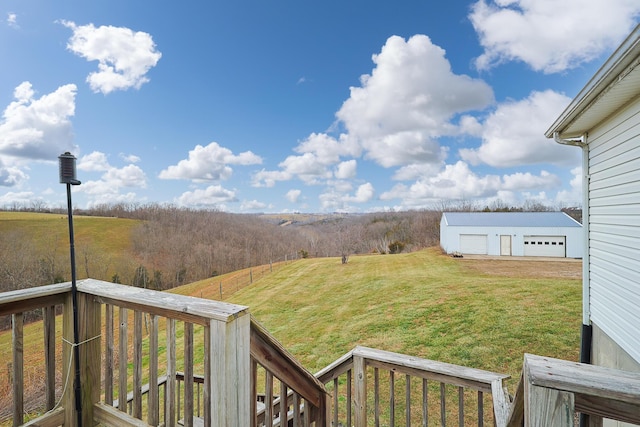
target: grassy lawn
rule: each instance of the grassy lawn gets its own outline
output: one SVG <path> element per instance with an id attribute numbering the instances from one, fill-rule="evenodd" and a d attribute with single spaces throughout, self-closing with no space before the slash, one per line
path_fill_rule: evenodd
<path id="1" fill-rule="evenodd" d="M 521 370 L 524 352 L 574 360 L 578 360 L 581 313 L 581 280 L 571 279 L 518 277 L 516 262 L 513 277 L 497 277 L 471 270 L 465 264 L 443 255 L 436 248 L 409 254 L 351 257 L 345 266 L 336 258 L 307 259 L 292 264 L 233 294 L 228 301 L 250 306 L 252 314 L 262 323 L 311 371 L 316 372 L 358 344 L 508 374 L 517 379 Z"/>
<path id="2" fill-rule="evenodd" d="M 512 375 L 508 390 L 513 391 L 521 370 L 524 352 L 572 360 L 578 360 L 581 313 L 581 283 L 579 279 L 534 277 L 520 274 L 517 261 L 513 261 L 513 274 L 495 275 L 481 272 L 432 248 L 411 254 L 354 256 L 344 266 L 338 258 L 305 259 L 281 264 L 258 275 L 254 268 L 253 285 L 223 293 L 226 301 L 249 306 L 252 314 L 310 371 L 316 372 L 356 346 L 361 345 Z M 177 288 L 173 292 L 202 297 L 219 298 L 219 284 L 228 279 L 225 275 Z M 42 352 L 31 349 L 42 345 L 42 323 L 25 326 L 25 358 L 39 369 Z M 11 361 L 11 331 L 0 332 L 0 359 Z M 4 372 L 0 377 L 0 390 L 9 390 L 6 366 L 2 366 Z M 196 354 L 201 354 L 203 334 L 195 331 Z M 180 348 L 182 331 L 179 326 L 176 339 Z M 161 326 L 160 341 L 162 348 L 165 334 Z M 541 268 L 551 268 L 540 262 Z"/>

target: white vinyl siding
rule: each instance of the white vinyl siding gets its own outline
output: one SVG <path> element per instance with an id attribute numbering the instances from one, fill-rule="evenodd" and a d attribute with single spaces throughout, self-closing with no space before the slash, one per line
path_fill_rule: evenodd
<path id="1" fill-rule="evenodd" d="M 460 252 L 464 254 L 488 254 L 487 239 L 487 235 L 465 234 L 460 234 Z"/>
<path id="2" fill-rule="evenodd" d="M 589 205 L 590 302 L 590 316 L 592 321 L 636 360 L 640 362 L 640 334 L 636 333 L 640 321 L 640 120 L 640 100 L 636 100 L 589 134 Z"/>

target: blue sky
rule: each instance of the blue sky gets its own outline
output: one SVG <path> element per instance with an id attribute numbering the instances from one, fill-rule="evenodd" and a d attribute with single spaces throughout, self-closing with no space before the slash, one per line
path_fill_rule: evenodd
<path id="1" fill-rule="evenodd" d="M 58 156 L 68 150 L 76 156 L 79 185 L 73 187 L 74 205 L 82 208 L 105 203 L 162 203 L 235 212 L 363 212 L 430 208 L 463 201 L 483 206 L 499 200 L 512 206 L 534 201 L 558 207 L 580 205 L 580 150 L 548 141 L 542 134 L 638 22 L 640 7 L 638 0 L 558 0 L 398 1 L 326 0 L 321 2 L 247 0 L 203 2 L 0 0 L 0 206 L 43 204 L 56 208 L 66 204 L 65 186 L 58 182 Z"/>

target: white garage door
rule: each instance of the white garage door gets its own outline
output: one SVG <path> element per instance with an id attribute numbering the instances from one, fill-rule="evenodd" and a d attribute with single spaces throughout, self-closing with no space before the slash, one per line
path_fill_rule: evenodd
<path id="1" fill-rule="evenodd" d="M 566 236 L 524 236 L 524 256 L 535 256 L 558 257 L 566 257 L 566 252 L 565 248 L 566 244 Z"/>
<path id="2" fill-rule="evenodd" d="M 487 235 L 469 234 L 460 234 L 460 252 L 464 254 L 487 254 Z"/>

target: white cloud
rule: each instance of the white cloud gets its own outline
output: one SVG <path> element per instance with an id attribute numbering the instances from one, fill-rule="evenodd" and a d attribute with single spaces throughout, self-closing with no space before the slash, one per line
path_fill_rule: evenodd
<path id="1" fill-rule="evenodd" d="M 335 176 L 338 179 L 350 179 L 356 177 L 357 167 L 357 161 L 353 159 L 346 161 L 342 162 L 336 167 Z"/>
<path id="2" fill-rule="evenodd" d="M 234 191 L 226 189 L 219 185 L 212 185 L 204 189 L 197 189 L 193 191 L 188 191 L 182 194 L 177 200 L 177 204 L 184 206 L 205 207 L 218 206 L 228 202 L 238 202 Z"/>
<path id="3" fill-rule="evenodd" d="M 11 187 L 16 186 L 27 180 L 29 177 L 26 173 L 19 168 L 14 166 L 8 166 L 4 164 L 2 159 L 0 156 L 0 187 Z"/>
<path id="4" fill-rule="evenodd" d="M 322 209 L 326 211 L 349 211 L 360 210 L 353 206 L 353 202 L 361 204 L 369 201 L 374 197 L 375 191 L 373 185 L 368 182 L 359 186 L 356 190 L 354 194 L 350 194 L 352 187 L 350 183 L 345 181 L 330 182 L 331 186 L 319 196 Z"/>
<path id="5" fill-rule="evenodd" d="M 482 145 L 476 149 L 461 149 L 459 153 L 462 159 L 472 164 L 484 163 L 496 167 L 507 167 L 539 163 L 545 163 L 574 166 L 579 163 L 580 151 L 574 147 L 564 146 L 544 137 L 543 132 L 563 110 L 571 100 L 566 96 L 549 90 L 542 92 L 532 92 L 528 98 L 518 101 L 509 101 L 502 104 L 488 117 L 484 124 L 482 139 Z"/>
<path id="6" fill-rule="evenodd" d="M 107 171 L 112 168 L 109 164 L 106 154 L 98 151 L 95 151 L 87 155 L 82 156 L 77 163 L 77 169 L 85 171 L 95 171 L 102 172 Z"/>
<path id="7" fill-rule="evenodd" d="M 244 201 L 240 204 L 240 208 L 242 211 L 257 210 L 262 210 L 268 207 L 269 206 L 265 203 L 256 200 L 252 200 L 250 201 Z"/>
<path id="8" fill-rule="evenodd" d="M 128 154 L 120 153 L 119 156 L 121 159 L 128 163 L 137 163 L 141 161 L 140 157 L 132 154 Z"/>
<path id="9" fill-rule="evenodd" d="M 562 184 L 556 175 L 543 171 L 537 176 L 530 173 L 517 173 L 510 175 L 487 175 L 481 176 L 472 171 L 467 163 L 460 161 L 455 164 L 447 166 L 437 175 L 420 179 L 410 186 L 399 184 L 389 191 L 384 193 L 379 197 L 383 200 L 401 199 L 405 208 L 420 206 L 428 206 L 441 200 L 465 200 L 495 198 L 496 194 L 507 193 L 514 193 L 537 189 L 550 189 L 558 187 Z"/>
<path id="10" fill-rule="evenodd" d="M 54 161 L 62 153 L 68 151 L 72 152 L 77 150 L 73 143 L 73 131 L 70 119 L 75 113 L 75 105 L 76 85 L 68 84 L 60 87 L 53 92 L 37 98 L 30 82 L 24 81 L 14 91 L 15 101 L 11 102 L 5 109 L 0 124 L 0 155 L 10 156 L 24 160 L 43 160 Z"/>
<path id="11" fill-rule="evenodd" d="M 25 206 L 30 204 L 32 201 L 36 200 L 34 193 L 30 192 L 8 192 L 4 194 L 0 194 L 0 206 L 5 207 L 9 207 L 13 205 Z"/>
<path id="12" fill-rule="evenodd" d="M 293 177 L 289 172 L 283 171 L 268 171 L 264 169 L 253 174 L 252 179 L 252 185 L 255 187 L 265 187 L 269 188 L 274 187 L 275 183 L 279 181 L 287 181 L 292 179 Z"/>
<path id="13" fill-rule="evenodd" d="M 576 67 L 597 57 L 607 50 L 615 48 L 624 37 L 631 31 L 640 12 L 640 3 L 636 0 L 479 0 L 472 7 L 469 17 L 485 50 L 483 54 L 475 60 L 477 68 L 483 70 L 491 68 L 501 63 L 514 60 L 525 62 L 534 70 L 549 73 L 557 72 Z"/>
<path id="14" fill-rule="evenodd" d="M 297 203 L 302 193 L 301 190 L 297 189 L 292 189 L 287 192 L 285 196 L 287 200 L 291 202 L 292 203 Z"/>
<path id="15" fill-rule="evenodd" d="M 145 83 L 149 81 L 147 74 L 150 69 L 155 66 L 161 57 L 161 53 L 156 50 L 156 46 L 150 34 L 123 27 L 101 26 L 96 28 L 93 24 L 83 25 L 78 25 L 70 21 L 60 21 L 63 25 L 72 30 L 73 34 L 69 40 L 67 48 L 77 55 L 91 61 L 98 61 L 98 71 L 89 74 L 87 81 L 94 92 L 100 92 L 107 94 L 116 90 L 138 89 Z"/>
<path id="16" fill-rule="evenodd" d="M 17 14 L 10 12 L 8 13 L 7 14 L 7 19 L 6 21 L 9 26 L 10 27 L 16 29 L 20 28 L 17 22 Z"/>
<path id="17" fill-rule="evenodd" d="M 405 166 L 410 164 L 441 163 L 447 153 L 438 143 L 436 138 L 445 135 L 453 135 L 460 132 L 457 126 L 450 121 L 458 114 L 470 111 L 483 109 L 493 102 L 493 92 L 489 85 L 482 81 L 465 75 L 454 74 L 442 48 L 433 44 L 427 36 L 417 35 L 407 40 L 397 36 L 390 37 L 380 52 L 372 58 L 376 66 L 370 75 L 361 76 L 361 86 L 350 88 L 350 97 L 342 106 L 336 115 L 348 130 L 350 138 L 357 140 L 364 150 L 366 156 L 384 167 Z"/>
<path id="18" fill-rule="evenodd" d="M 82 157 L 78 162 L 77 169 L 87 172 L 103 172 L 99 180 L 93 180 L 83 181 L 82 177 L 78 177 L 83 184 L 76 188 L 76 191 L 85 193 L 93 198 L 90 204 L 101 203 L 114 203 L 127 201 L 131 201 L 132 194 L 135 198 L 135 193 L 121 194 L 120 192 L 122 188 L 147 188 L 147 179 L 146 175 L 142 169 L 136 165 L 130 164 L 120 168 L 115 167 L 109 164 L 106 153 L 95 151 Z"/>
<path id="19" fill-rule="evenodd" d="M 227 165 L 249 165 L 262 163 L 262 159 L 250 151 L 245 152 L 235 155 L 228 148 L 222 147 L 214 141 L 205 147 L 198 145 L 188 153 L 188 159 L 182 160 L 176 165 L 172 165 L 160 172 L 159 177 L 162 179 L 184 179 L 196 181 L 207 181 L 226 180 L 232 175 L 232 168 Z"/>

